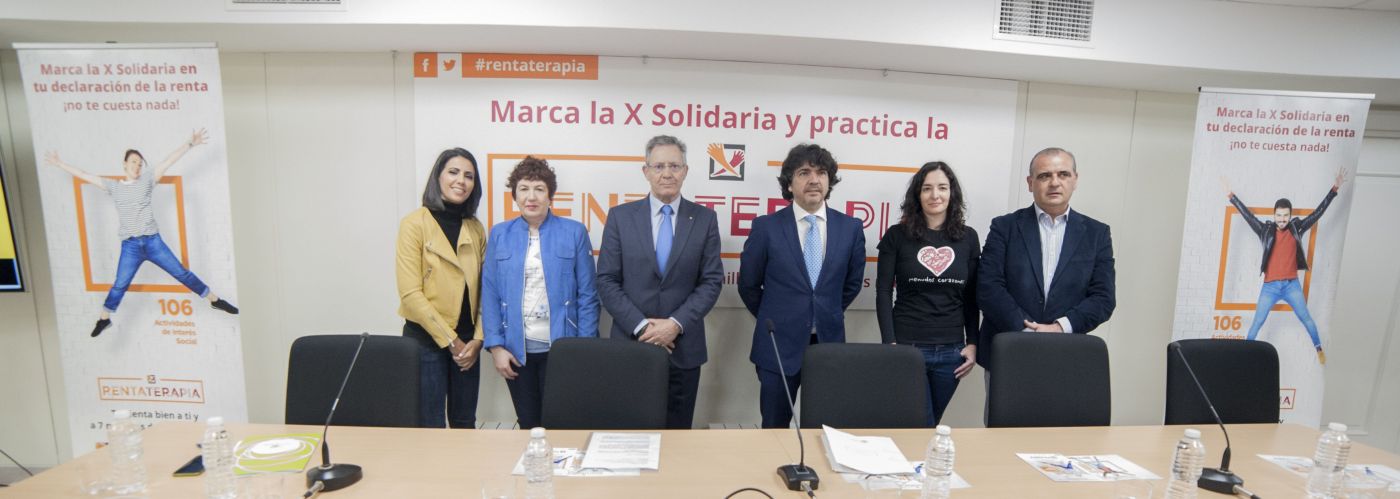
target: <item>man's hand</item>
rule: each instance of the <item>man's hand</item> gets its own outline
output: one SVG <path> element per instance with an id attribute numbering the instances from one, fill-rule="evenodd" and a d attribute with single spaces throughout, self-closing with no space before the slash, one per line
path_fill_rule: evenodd
<path id="1" fill-rule="evenodd" d="M 1220 175 L 1219 180 L 1223 188 L 1227 193 L 1227 197 L 1233 196 L 1233 192 L 1230 187 L 1229 181 L 1224 175 Z"/>
<path id="2" fill-rule="evenodd" d="M 1346 180 L 1346 170 L 1345 166 L 1340 167 L 1334 181 L 1333 190 L 1339 190 Z"/>
<path id="3" fill-rule="evenodd" d="M 653 344 L 664 347 L 669 351 L 674 350 L 674 342 L 681 331 L 679 325 L 675 322 L 668 318 L 647 318 L 648 324 L 645 328 L 643 333 L 638 339 L 640 342 Z"/>
<path id="4" fill-rule="evenodd" d="M 1044 332 L 1063 333 L 1064 331 L 1056 321 L 1049 324 L 1044 324 L 1036 323 L 1025 319 L 1024 323 L 1027 331 L 1038 332 Z"/>

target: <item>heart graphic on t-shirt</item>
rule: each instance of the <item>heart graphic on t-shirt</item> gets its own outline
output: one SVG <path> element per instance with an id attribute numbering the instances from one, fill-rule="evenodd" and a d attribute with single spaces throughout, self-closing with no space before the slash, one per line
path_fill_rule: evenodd
<path id="1" fill-rule="evenodd" d="M 951 264 L 955 258 L 955 253 L 951 247 L 934 247 L 928 246 L 921 249 L 918 254 L 918 261 L 926 268 L 936 276 L 940 276 Z"/>

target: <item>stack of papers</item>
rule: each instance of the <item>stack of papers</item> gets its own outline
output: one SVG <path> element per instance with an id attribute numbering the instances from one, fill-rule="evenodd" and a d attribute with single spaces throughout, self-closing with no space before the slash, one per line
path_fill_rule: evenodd
<path id="1" fill-rule="evenodd" d="M 822 440 L 833 471 L 838 473 L 847 483 L 858 483 L 868 490 L 896 489 L 909 490 L 918 490 L 922 488 L 922 461 L 909 461 L 889 437 L 862 437 L 846 433 L 824 425 Z M 950 485 L 952 489 L 971 488 L 970 484 L 954 472 Z"/>
<path id="2" fill-rule="evenodd" d="M 1052 480 L 1058 482 L 1103 482 L 1107 481 L 1147 479 L 1155 480 L 1161 478 L 1148 470 L 1116 454 L 1096 455 L 1067 456 L 1060 454 L 1019 453 L 1016 455 Z"/>
<path id="3" fill-rule="evenodd" d="M 595 432 L 590 437 L 589 444 L 586 451 L 582 452 L 576 448 L 553 448 L 553 468 L 555 476 L 597 477 L 602 476 L 638 476 L 642 470 L 657 470 L 659 466 L 660 433 L 611 433 Z M 514 475 L 524 475 L 523 453 L 512 471 Z"/>

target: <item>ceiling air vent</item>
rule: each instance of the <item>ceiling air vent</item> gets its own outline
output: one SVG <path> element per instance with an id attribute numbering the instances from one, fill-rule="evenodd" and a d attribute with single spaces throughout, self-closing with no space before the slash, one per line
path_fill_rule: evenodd
<path id="1" fill-rule="evenodd" d="M 1087 46 L 1091 40 L 1094 0 L 1001 0 L 998 15 L 997 30 L 993 38 L 1021 41 L 1030 41 L 1082 46 Z"/>

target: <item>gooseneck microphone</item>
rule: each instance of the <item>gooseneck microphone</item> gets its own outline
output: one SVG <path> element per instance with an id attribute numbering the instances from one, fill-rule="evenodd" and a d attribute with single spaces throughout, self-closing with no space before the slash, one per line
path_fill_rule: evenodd
<path id="1" fill-rule="evenodd" d="M 321 442 L 322 465 L 307 471 L 307 486 L 313 488 L 317 487 L 319 481 L 320 490 L 331 491 L 347 487 L 356 483 L 364 476 L 361 466 L 346 463 L 332 464 L 326 436 L 334 414 L 361 351 L 370 334 L 364 331 L 356 349 L 338 392 L 328 414 Z M 308 490 L 308 494 L 315 493 Z"/>
<path id="2" fill-rule="evenodd" d="M 1191 378 L 1223 433 L 1226 441 L 1226 446 L 1223 452 L 1220 468 L 1203 468 L 1201 476 L 1198 481 L 1198 487 L 1217 493 L 1232 495 L 1242 492 L 1253 497 L 1257 497 L 1243 488 L 1244 479 L 1229 470 L 1231 454 L 1231 448 L 1228 433 L 1223 422 L 1189 363 L 1178 342 L 1170 342 L 1168 350 L 1173 350 L 1181 360 Z"/>
<path id="3" fill-rule="evenodd" d="M 788 489 L 795 491 L 805 491 L 810 495 L 818 488 L 819 479 L 814 469 L 805 466 L 805 447 L 800 429 L 800 424 L 797 424 L 797 439 L 799 443 L 800 455 L 800 460 L 798 464 L 789 464 L 778 467 L 777 472 L 783 479 Z M 783 367 L 774 332 L 774 322 L 770 319 L 766 319 L 766 325 L 774 350 L 780 372 L 784 379 L 781 380 L 794 417 L 796 417 L 795 401 L 785 379 L 786 375 Z"/>

